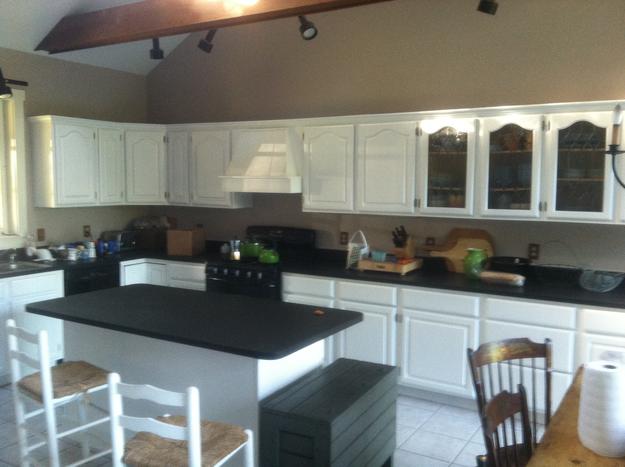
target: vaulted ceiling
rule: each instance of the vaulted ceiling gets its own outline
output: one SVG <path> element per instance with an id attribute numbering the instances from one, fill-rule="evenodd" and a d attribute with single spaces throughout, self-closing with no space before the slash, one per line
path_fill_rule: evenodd
<path id="1" fill-rule="evenodd" d="M 34 52 L 35 48 L 61 18 L 67 15 L 92 11 L 135 2 L 140 0 L 0 0 L 3 12 L 0 16 L 0 47 L 38 54 L 48 55 L 44 52 Z M 148 52 L 151 47 L 151 41 L 138 41 L 122 44 L 57 54 L 53 58 L 104 67 L 144 75 L 148 74 L 159 62 L 149 58 Z M 187 35 L 166 37 L 161 39 L 161 47 L 167 56 Z"/>

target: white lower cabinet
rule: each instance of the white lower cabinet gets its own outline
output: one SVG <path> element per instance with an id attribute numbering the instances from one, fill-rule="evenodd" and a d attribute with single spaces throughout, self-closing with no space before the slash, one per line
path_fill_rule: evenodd
<path id="1" fill-rule="evenodd" d="M 473 394 L 472 385 L 466 352 L 468 348 L 477 348 L 479 336 L 479 299 L 475 297 L 445 292 L 439 292 L 405 288 L 400 290 L 401 350 L 400 354 L 401 380 L 402 384 L 422 389 L 469 397 Z"/>
<path id="2" fill-rule="evenodd" d="M 204 264 L 181 263 L 169 262 L 166 267 L 167 269 L 167 285 L 174 287 L 181 288 L 204 291 L 206 290 L 206 277 Z"/>
<path id="3" fill-rule="evenodd" d="M 184 288 L 200 290 L 205 290 L 204 264 L 187 264 L 167 261 L 157 262 L 152 260 L 140 259 L 120 263 L 120 283 L 122 286 L 134 284 L 146 284 Z"/>
<path id="4" fill-rule="evenodd" d="M 580 332 L 578 338 L 578 364 L 582 364 L 594 360 L 610 360 L 625 363 L 625 312 L 617 310 L 581 308 L 580 313 Z"/>
<path id="5" fill-rule="evenodd" d="M 335 308 L 334 293 L 334 280 L 305 276 L 294 274 L 283 274 L 282 279 L 282 300 L 285 302 L 331 308 Z M 324 362 L 326 365 L 332 363 L 336 358 L 335 341 L 335 337 L 333 336 L 328 338 L 324 339 L 325 353 Z"/>
<path id="6" fill-rule="evenodd" d="M 32 274 L 4 279 L 0 279 L 0 319 L 2 319 L 2 333 L 0 333 L 1 358 L 0 365 L 0 380 L 7 378 L 9 371 L 7 356 L 7 338 L 4 324 L 6 319 L 11 318 L 15 319 L 17 325 L 32 333 L 36 333 L 45 329 L 48 333 L 50 357 L 51 364 L 64 357 L 63 325 L 61 320 L 26 312 L 25 309 L 28 304 L 39 301 L 62 297 L 64 293 L 63 271 L 52 271 L 44 273 Z M 26 344 L 23 349 L 32 356 L 36 356 L 36 347 L 31 344 Z M 35 370 L 25 369 L 30 372 Z"/>
<path id="7" fill-rule="evenodd" d="M 396 287 L 363 282 L 338 281 L 336 287 L 336 295 L 335 308 L 361 312 L 363 316 L 363 321 L 339 333 L 336 338 L 337 348 L 337 356 L 378 363 L 392 365 L 396 364 L 397 343 L 396 332 Z"/>

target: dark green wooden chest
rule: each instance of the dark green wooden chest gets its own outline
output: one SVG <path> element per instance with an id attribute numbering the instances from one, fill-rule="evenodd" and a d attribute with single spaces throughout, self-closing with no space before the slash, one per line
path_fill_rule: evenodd
<path id="1" fill-rule="evenodd" d="M 395 446 L 396 406 L 398 371 L 396 367 L 340 358 L 329 366 L 315 370 L 262 401 L 260 411 L 260 459 L 262 467 L 374 467 L 390 465 Z"/>

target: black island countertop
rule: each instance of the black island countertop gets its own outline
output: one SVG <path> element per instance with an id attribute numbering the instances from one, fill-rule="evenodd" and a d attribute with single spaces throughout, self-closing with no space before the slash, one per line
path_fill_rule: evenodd
<path id="1" fill-rule="evenodd" d="M 316 307 L 236 295 L 205 292 L 151 285 L 138 284 L 86 293 L 28 304 L 26 308 L 28 312 L 88 325 L 199 347 L 260 359 L 272 360 L 281 358 L 362 321 L 362 314 L 358 312 L 323 308 L 324 314 L 315 313 Z"/>

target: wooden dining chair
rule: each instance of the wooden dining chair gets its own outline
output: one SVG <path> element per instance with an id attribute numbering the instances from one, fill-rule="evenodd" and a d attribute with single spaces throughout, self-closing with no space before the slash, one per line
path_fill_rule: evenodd
<path id="1" fill-rule="evenodd" d="M 528 402 L 531 412 L 532 444 L 534 448 L 538 441 L 537 429 L 539 409 L 539 393 L 544 391 L 544 423 L 548 426 L 551 415 L 551 386 L 552 356 L 551 339 L 545 339 L 544 343 L 537 343 L 525 338 L 514 338 L 500 341 L 482 344 L 474 351 L 468 348 L 468 358 L 477 401 L 478 412 L 481 416 L 487 402 L 502 391 L 513 392 L 517 384 L 521 384 L 531 396 Z"/>
<path id="2" fill-rule="evenodd" d="M 482 425 L 484 430 L 487 462 L 487 467 L 524 467 L 529 461 L 533 452 L 531 438 L 532 438 L 528 412 L 527 399 L 524 387 L 519 384 L 517 393 L 511 393 L 504 390 L 487 402 L 482 413 Z"/>

